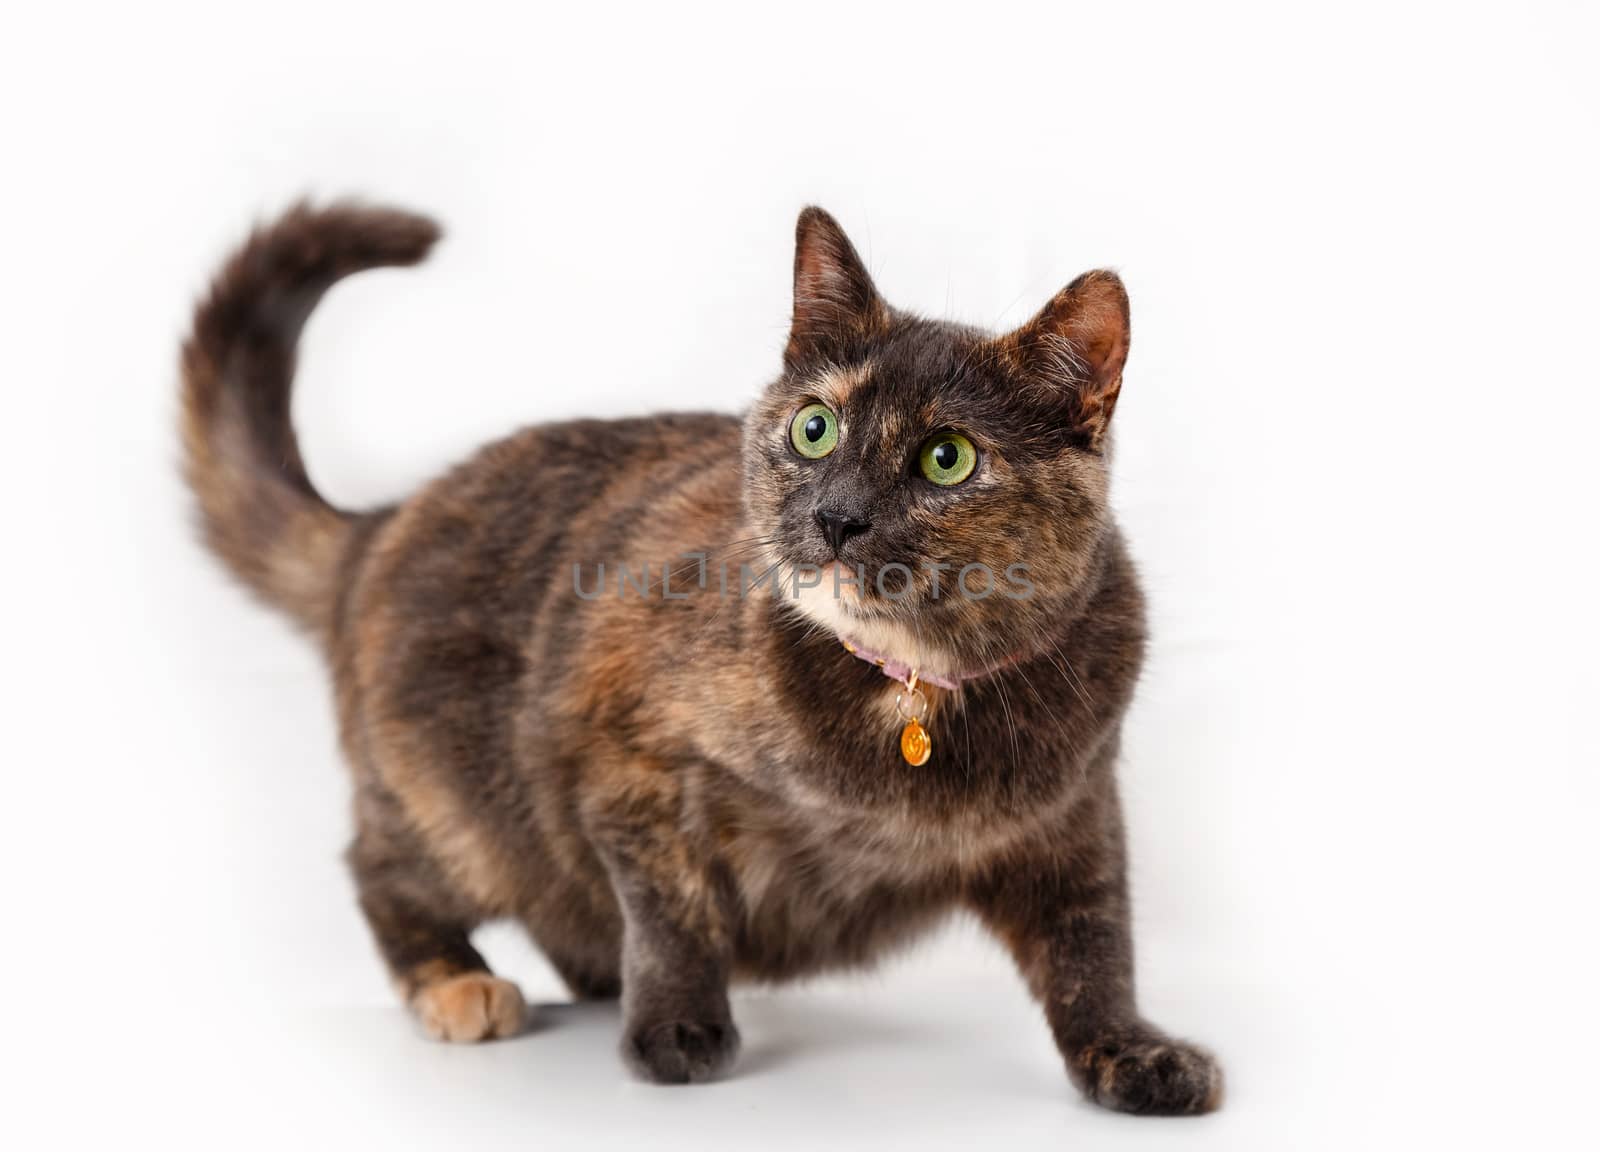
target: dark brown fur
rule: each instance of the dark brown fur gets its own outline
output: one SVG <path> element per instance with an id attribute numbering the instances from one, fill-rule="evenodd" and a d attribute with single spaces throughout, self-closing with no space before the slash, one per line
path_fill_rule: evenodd
<path id="1" fill-rule="evenodd" d="M 744 419 L 696 414 L 533 427 L 492 446 L 397 507 L 357 515 L 332 510 L 308 483 L 287 416 L 296 337 L 315 300 L 340 275 L 422 259 L 437 233 L 430 221 L 396 211 L 300 207 L 253 237 L 220 273 L 183 352 L 185 445 L 206 539 L 245 583 L 316 636 L 333 668 L 344 749 L 355 779 L 356 835 L 349 854 L 363 909 L 399 987 L 433 1033 L 454 1040 L 503 1035 L 522 1002 L 471 947 L 470 931 L 490 918 L 519 920 L 579 996 L 623 996 L 626 1058 L 647 1078 L 701 1080 L 725 1065 L 738 1047 L 726 991 L 732 977 L 777 980 L 870 961 L 965 904 L 1007 943 L 1044 1010 L 1074 1081 L 1095 1101 L 1134 1112 L 1193 1113 L 1217 1106 L 1222 1076 L 1210 1056 L 1145 1024 L 1135 1009 L 1121 818 L 1114 774 L 1120 724 L 1139 671 L 1144 641 L 1143 598 L 1105 500 L 1107 432 L 1127 351 L 1127 297 L 1109 272 L 1081 277 L 1020 331 L 1001 337 L 903 314 L 884 304 L 839 226 L 816 208 L 802 214 L 797 235 L 795 319 L 782 373 Z M 716 564 L 779 575 L 836 560 L 872 570 L 891 561 L 1028 565 L 1033 598 L 933 596 L 920 570 L 910 599 L 797 604 L 764 584 L 745 598 L 719 594 Z M 934 759 L 914 768 L 897 754 L 896 684 L 842 650 L 836 632 L 861 633 L 932 670 L 987 671 L 953 691 L 929 690 Z M 966 485 L 940 490 L 914 474 L 917 447 L 941 429 L 962 430 L 980 447 L 982 467 Z M 828 400 L 841 415 L 840 447 L 823 461 L 804 460 L 787 445 L 788 418 L 807 400 Z M 578 597 L 572 573 L 652 564 L 655 593 Z M 813 519 L 826 504 L 872 528 L 832 550 Z M 692 570 L 691 551 L 710 554 L 709 588 L 679 571 L 670 599 L 660 594 L 663 565 Z"/>

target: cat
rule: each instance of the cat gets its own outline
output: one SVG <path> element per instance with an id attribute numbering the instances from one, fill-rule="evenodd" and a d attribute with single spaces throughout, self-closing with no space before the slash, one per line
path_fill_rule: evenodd
<path id="1" fill-rule="evenodd" d="M 199 303 L 181 358 L 183 445 L 203 539 L 242 583 L 314 636 L 331 667 L 344 755 L 353 774 L 355 836 L 347 854 L 363 912 L 397 989 L 430 1036 L 465 1043 L 516 1034 L 527 1011 L 517 986 L 491 973 L 469 935 L 489 919 L 520 922 L 576 997 L 621 997 L 623 1057 L 641 1077 L 668 1084 L 711 1079 L 731 1065 L 740 1043 L 727 996 L 730 980 L 777 981 L 870 962 L 964 907 L 1008 948 L 1044 1013 L 1072 1081 L 1094 1102 L 1133 1113 L 1194 1114 L 1218 1107 L 1224 1081 L 1215 1057 L 1146 1023 L 1135 1006 L 1124 836 L 1114 766 L 1146 639 L 1142 591 L 1107 501 L 1110 426 L 1129 346 L 1128 296 L 1113 272 L 1077 278 L 1020 329 L 1001 335 L 897 311 L 884 301 L 843 229 L 822 209 L 806 208 L 796 226 L 793 314 L 780 372 L 743 417 L 697 412 L 533 426 L 487 448 L 396 506 L 351 513 L 329 505 L 310 484 L 290 421 L 290 390 L 300 329 L 324 291 L 354 271 L 421 262 L 440 233 L 429 218 L 378 206 L 301 204 L 249 236 Z"/>

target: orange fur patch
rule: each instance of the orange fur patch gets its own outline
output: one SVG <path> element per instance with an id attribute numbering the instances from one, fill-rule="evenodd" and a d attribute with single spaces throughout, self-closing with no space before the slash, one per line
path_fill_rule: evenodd
<path id="1" fill-rule="evenodd" d="M 470 972 L 423 986 L 412 996 L 411 1005 L 429 1038 L 446 1042 L 469 1043 L 515 1035 L 522 1028 L 525 1003 L 518 987 L 511 982 L 484 972 Z"/>

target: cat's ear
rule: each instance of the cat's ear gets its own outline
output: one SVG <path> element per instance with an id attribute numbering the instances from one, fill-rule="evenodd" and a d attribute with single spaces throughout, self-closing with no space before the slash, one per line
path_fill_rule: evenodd
<path id="1" fill-rule="evenodd" d="M 1065 402 L 1072 427 L 1097 448 L 1104 442 L 1119 393 L 1130 340 L 1129 301 L 1121 279 L 1111 271 L 1092 271 L 1077 278 L 1057 295 L 1028 323 L 1002 339 L 1012 360 L 1019 365 L 1033 387 Z"/>
<path id="2" fill-rule="evenodd" d="M 802 210 L 796 228 L 793 319 L 785 359 L 793 366 L 816 354 L 828 355 L 852 337 L 868 334 L 887 321 L 888 311 L 861 259 L 840 225 L 826 211 L 814 206 Z"/>

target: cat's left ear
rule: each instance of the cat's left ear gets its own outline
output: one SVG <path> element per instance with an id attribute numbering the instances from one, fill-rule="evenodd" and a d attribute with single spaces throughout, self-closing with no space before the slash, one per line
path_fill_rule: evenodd
<path id="1" fill-rule="evenodd" d="M 837 354 L 851 338 L 870 333 L 887 321 L 888 311 L 859 255 L 838 222 L 823 209 L 813 206 L 802 211 L 796 226 L 793 319 L 785 357 L 791 369 L 813 356 Z"/>
<path id="2" fill-rule="evenodd" d="M 1097 449 L 1103 444 L 1120 390 L 1130 339 L 1129 297 L 1118 275 L 1105 270 L 1085 273 L 1062 290 L 1030 322 L 1001 339 L 1009 356 L 1027 376 L 1031 384 L 1065 403 L 1072 427 Z"/>

